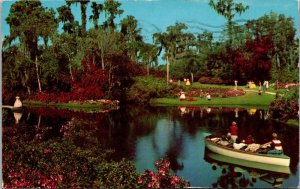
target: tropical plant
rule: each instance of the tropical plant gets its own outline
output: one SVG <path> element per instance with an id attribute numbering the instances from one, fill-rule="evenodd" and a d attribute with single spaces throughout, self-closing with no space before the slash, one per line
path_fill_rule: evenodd
<path id="1" fill-rule="evenodd" d="M 210 0 L 209 5 L 219 14 L 223 16 L 227 19 L 227 26 L 229 42 L 230 46 L 232 44 L 232 40 L 233 22 L 233 18 L 237 15 L 235 14 L 240 14 L 246 11 L 249 7 L 250 6 L 245 6 L 241 3 L 236 3 L 232 0 Z"/>
<path id="2" fill-rule="evenodd" d="M 139 177 L 137 181 L 143 189 L 144 188 L 181 188 L 188 187 L 190 183 L 186 181 L 182 178 L 176 175 L 172 175 L 170 167 L 170 162 L 166 160 L 162 159 L 155 162 L 155 167 L 156 165 L 157 172 L 151 171 L 152 170 L 147 170 Z"/>

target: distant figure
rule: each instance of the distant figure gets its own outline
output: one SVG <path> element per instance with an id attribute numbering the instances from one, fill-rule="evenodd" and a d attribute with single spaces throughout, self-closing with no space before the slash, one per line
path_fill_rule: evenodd
<path id="1" fill-rule="evenodd" d="M 262 91 L 260 89 L 258 92 L 258 95 L 262 95 Z"/>
<path id="2" fill-rule="evenodd" d="M 179 96 L 180 101 L 185 100 L 186 100 L 186 97 L 184 92 L 182 90 L 180 93 L 180 98 Z"/>
<path id="3" fill-rule="evenodd" d="M 266 81 L 264 81 L 263 84 L 263 92 L 266 92 Z"/>
<path id="4" fill-rule="evenodd" d="M 208 92 L 206 96 L 207 100 L 211 101 L 209 100 L 211 100 L 211 96 Z"/>
<path id="5" fill-rule="evenodd" d="M 268 90 L 269 86 L 269 82 L 267 80 L 266 82 L 266 90 Z"/>
<path id="6" fill-rule="evenodd" d="M 22 103 L 19 96 L 16 96 L 16 99 L 14 105 L 15 108 L 21 108 L 22 107 Z"/>
<path id="7" fill-rule="evenodd" d="M 233 121 L 229 129 L 230 129 L 230 133 L 232 141 L 235 142 L 236 142 L 236 140 L 238 136 L 238 128 L 236 122 Z"/>
<path id="8" fill-rule="evenodd" d="M 186 86 L 190 86 L 191 84 L 188 78 L 186 81 Z"/>
<path id="9" fill-rule="evenodd" d="M 238 81 L 236 80 L 234 80 L 235 88 L 236 91 L 237 89 L 237 85 Z"/>

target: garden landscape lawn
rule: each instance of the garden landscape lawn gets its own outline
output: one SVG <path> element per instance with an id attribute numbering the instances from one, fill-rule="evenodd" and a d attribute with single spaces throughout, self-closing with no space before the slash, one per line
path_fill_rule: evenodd
<path id="1" fill-rule="evenodd" d="M 219 98 L 216 97 L 209 101 L 205 98 L 193 98 L 193 101 L 187 101 L 189 100 L 181 101 L 177 98 L 160 98 L 152 99 L 151 102 L 152 105 L 177 105 L 194 106 L 201 105 L 210 106 L 214 106 L 235 107 L 263 107 L 268 108 L 269 104 L 275 99 L 275 95 L 271 94 L 263 93 L 262 95 L 258 95 L 258 93 L 254 91 L 247 91 L 244 95 L 235 97 Z"/>
<path id="2" fill-rule="evenodd" d="M 45 107 L 49 107 L 61 109 L 66 109 L 76 111 L 95 112 L 101 111 L 103 110 L 113 108 L 111 109 L 118 107 L 117 105 L 105 105 L 97 103 L 80 103 L 76 102 L 62 103 L 55 103 L 53 102 L 47 103 L 39 101 L 27 100 L 26 100 L 22 102 L 24 106 L 32 106 Z"/>

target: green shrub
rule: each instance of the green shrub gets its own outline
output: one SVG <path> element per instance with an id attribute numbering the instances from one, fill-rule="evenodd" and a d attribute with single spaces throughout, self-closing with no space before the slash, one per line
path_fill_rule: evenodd
<path id="1" fill-rule="evenodd" d="M 98 176 L 96 181 L 95 182 L 95 186 L 98 188 L 137 188 L 137 181 L 138 175 L 134 166 L 133 163 L 130 162 L 123 159 L 122 161 L 118 162 L 103 162 L 97 166 L 97 170 Z"/>
<path id="2" fill-rule="evenodd" d="M 166 80 L 161 78 L 149 77 L 135 77 L 135 82 L 131 87 L 128 92 L 127 97 L 128 101 L 138 103 L 149 103 L 149 102 L 151 98 L 155 98 L 166 97 L 172 95 L 172 88 L 176 86 L 172 85 L 167 85 Z"/>

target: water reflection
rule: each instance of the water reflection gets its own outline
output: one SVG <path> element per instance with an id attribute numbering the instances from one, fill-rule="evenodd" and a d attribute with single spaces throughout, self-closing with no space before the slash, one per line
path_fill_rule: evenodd
<path id="1" fill-rule="evenodd" d="M 220 175 L 215 183 L 212 184 L 212 187 L 217 188 L 217 187 L 228 188 L 240 188 L 251 187 L 255 186 L 257 182 L 261 181 L 273 187 L 279 187 L 283 184 L 284 180 L 288 179 L 291 173 L 289 167 L 279 166 L 272 166 L 264 164 L 250 162 L 248 161 L 231 158 L 212 152 L 205 148 L 205 154 L 204 159 L 211 164 L 211 168 L 215 173 Z M 218 173 L 221 172 L 221 174 Z"/>
<path id="2" fill-rule="evenodd" d="M 192 186 L 210 187 L 216 185 L 220 187 L 227 186 L 225 181 L 241 187 L 272 187 L 271 181 L 274 173 L 265 176 L 263 180 L 258 177 L 254 178 L 255 172 L 250 172 L 243 176 L 232 176 L 233 171 L 237 172 L 237 166 L 227 165 L 226 172 L 222 174 L 222 169 L 216 166 L 219 172 L 212 170 L 212 164 L 204 160 L 204 145 L 203 134 L 207 132 L 214 133 L 226 132 L 233 119 L 238 123 L 240 138 L 247 137 L 250 133 L 259 144 L 267 141 L 273 132 L 277 132 L 282 142 L 285 154 L 291 157 L 290 176 L 283 178 L 283 183 L 281 187 L 291 187 L 298 184 L 299 180 L 298 164 L 299 160 L 299 147 L 296 148 L 288 144 L 299 144 L 298 130 L 268 119 L 269 114 L 267 110 L 258 109 L 250 115 L 248 109 L 240 108 L 184 107 L 135 107 L 128 106 L 108 112 L 94 113 L 78 112 L 46 108 L 26 108 L 16 127 L 13 112 L 6 112 L 3 116 L 3 126 L 4 146 L 10 145 L 10 141 L 17 139 L 14 146 L 16 148 L 21 146 L 28 149 L 32 148 L 32 143 L 42 145 L 53 145 L 72 138 L 77 146 L 84 150 L 91 150 L 99 151 L 100 146 L 104 148 L 114 150 L 110 159 L 118 161 L 124 158 L 131 160 L 135 163 L 137 170 L 141 172 L 145 169 L 154 169 L 154 162 L 160 158 L 166 157 L 170 160 L 173 171 L 180 176 L 190 181 Z M 3 148 L 10 153 L 4 153 L 4 161 L 10 161 L 10 156 L 20 149 Z M 16 162 L 26 162 L 26 157 L 20 156 Z M 14 130 L 14 136 L 11 135 L 11 130 Z M 226 176 L 229 171 L 231 175 Z M 252 178 L 256 179 L 255 183 Z M 16 144 L 18 142 L 23 145 Z"/>

